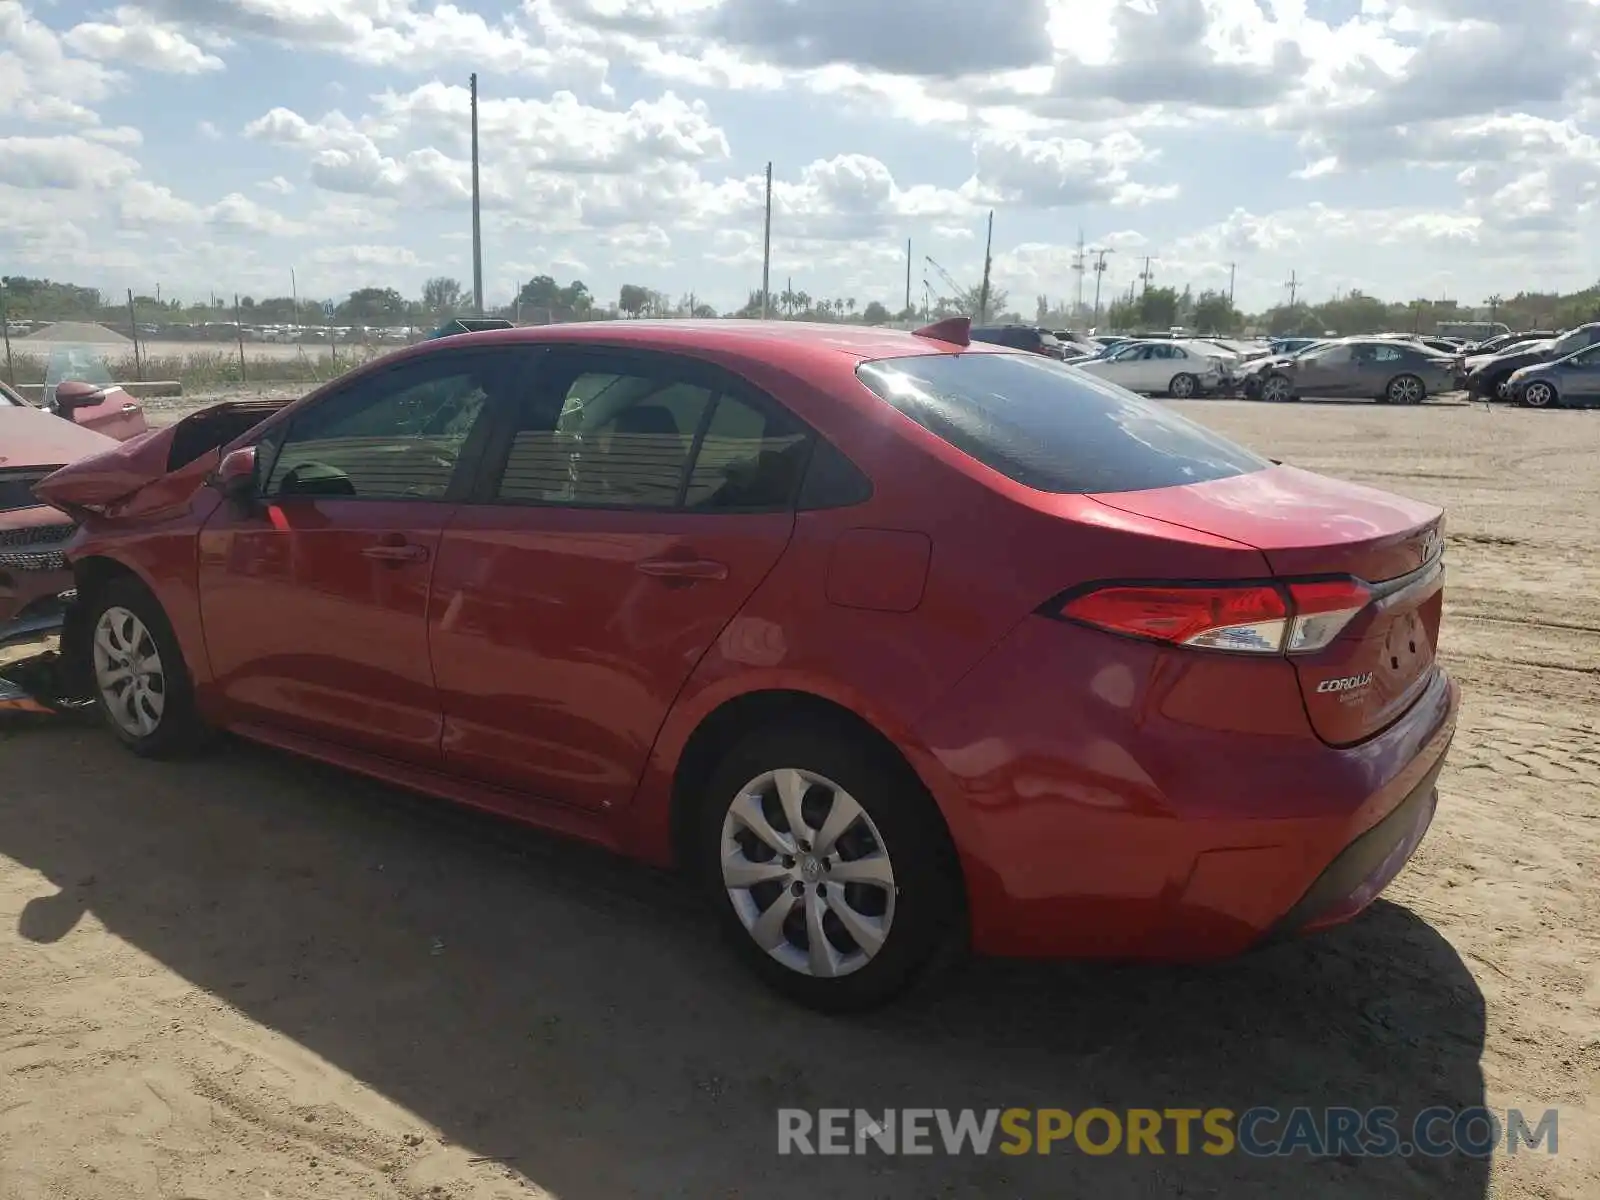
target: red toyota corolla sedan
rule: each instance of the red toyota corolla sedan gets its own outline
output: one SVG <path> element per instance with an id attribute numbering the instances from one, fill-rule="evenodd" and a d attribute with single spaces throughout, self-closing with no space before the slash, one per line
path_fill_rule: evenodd
<path id="1" fill-rule="evenodd" d="M 1004 955 L 1205 959 L 1351 918 L 1400 871 L 1430 823 L 1459 693 L 1435 660 L 1444 582 L 1439 509 L 1268 461 L 1151 402 L 1043 357 L 971 343 L 964 320 L 917 332 L 729 320 L 548 327 L 460 335 L 389 356 L 275 413 L 223 406 L 54 474 L 37 493 L 84 521 L 70 551 L 97 700 L 112 731 L 139 754 L 192 750 L 217 728 L 690 871 L 751 966 L 797 1001 L 834 1010 L 884 1002 L 955 946 Z"/>

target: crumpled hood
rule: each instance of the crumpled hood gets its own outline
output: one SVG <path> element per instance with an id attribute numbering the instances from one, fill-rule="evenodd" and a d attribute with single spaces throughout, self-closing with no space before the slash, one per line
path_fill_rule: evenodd
<path id="1" fill-rule="evenodd" d="M 203 483 L 219 462 L 221 448 L 243 435 L 285 406 L 285 401 L 244 401 L 220 403 L 192 414 L 174 424 L 149 431 L 54 472 L 34 487 L 36 497 L 81 520 L 88 514 L 121 517 L 137 515 L 187 499 Z"/>

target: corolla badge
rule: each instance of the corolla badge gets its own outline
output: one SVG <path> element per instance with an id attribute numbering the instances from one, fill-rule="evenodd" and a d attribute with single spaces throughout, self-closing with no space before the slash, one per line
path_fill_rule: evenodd
<path id="1" fill-rule="evenodd" d="M 1318 694 L 1349 692 L 1367 687 L 1373 680 L 1374 676 L 1371 671 L 1364 674 L 1325 680 L 1318 684 L 1316 690 Z"/>

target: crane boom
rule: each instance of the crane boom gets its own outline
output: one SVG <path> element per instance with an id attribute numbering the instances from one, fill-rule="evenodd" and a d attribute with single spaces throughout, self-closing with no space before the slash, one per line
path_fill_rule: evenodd
<path id="1" fill-rule="evenodd" d="M 946 285 L 950 288 L 952 293 L 951 298 L 957 299 L 968 290 L 958 283 L 945 268 L 930 256 L 925 256 L 925 262 L 934 269 Z"/>

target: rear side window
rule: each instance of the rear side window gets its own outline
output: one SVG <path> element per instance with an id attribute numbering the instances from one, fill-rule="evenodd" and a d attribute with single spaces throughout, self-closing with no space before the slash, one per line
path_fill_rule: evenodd
<path id="1" fill-rule="evenodd" d="M 857 375 L 871 391 L 962 452 L 1016 481 L 1037 490 L 1061 494 L 1137 491 L 1227 478 L 1267 468 L 1268 461 L 1157 404 L 1068 366 L 1038 356 L 988 353 L 904 357 L 861 363 Z"/>

